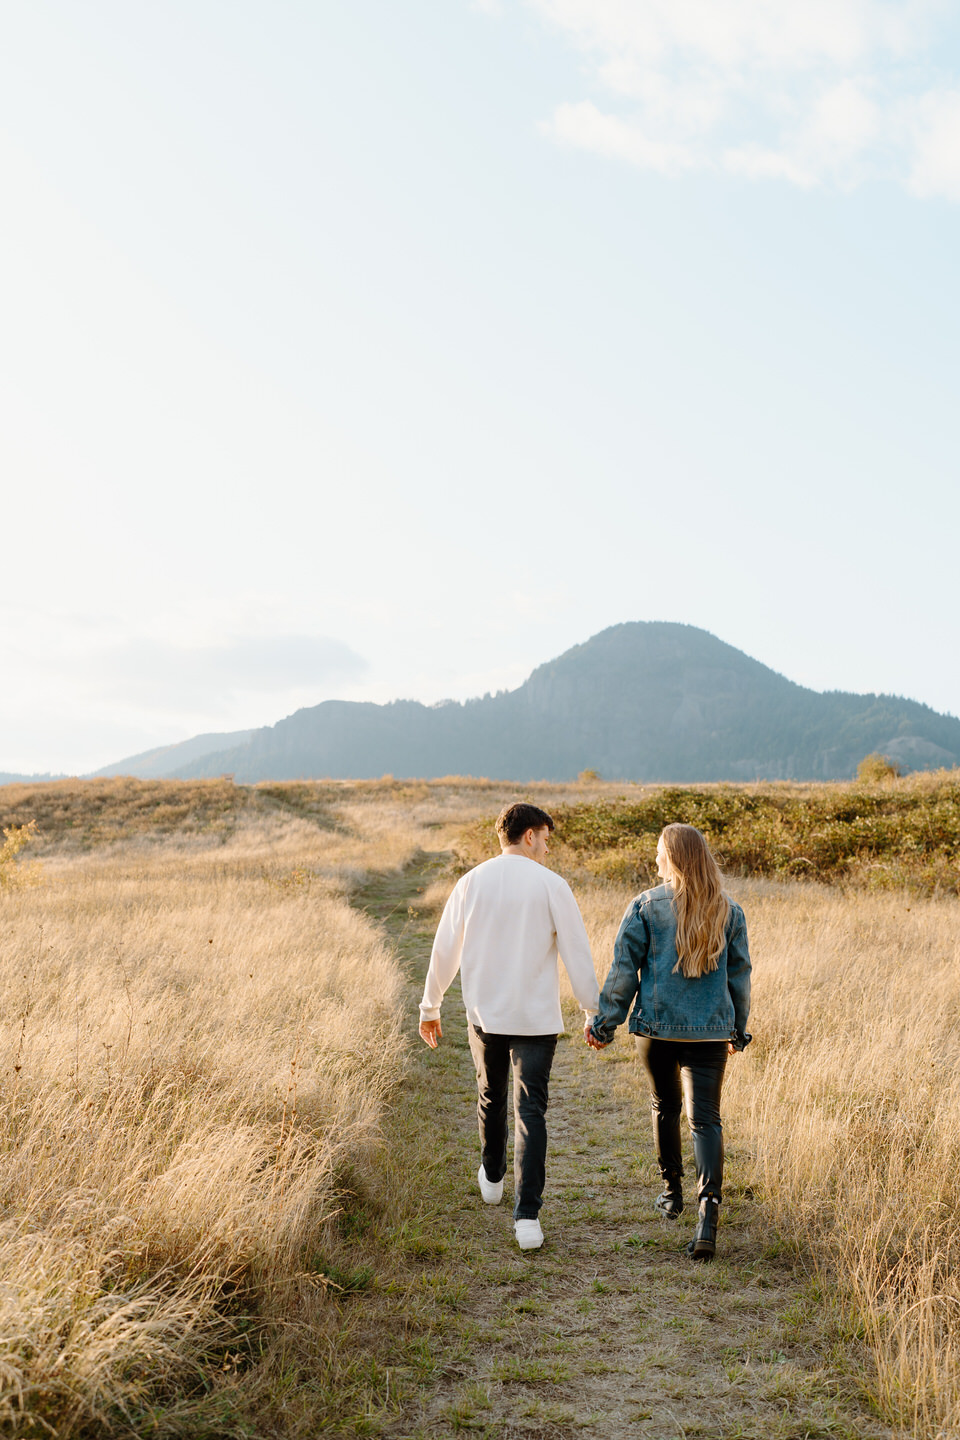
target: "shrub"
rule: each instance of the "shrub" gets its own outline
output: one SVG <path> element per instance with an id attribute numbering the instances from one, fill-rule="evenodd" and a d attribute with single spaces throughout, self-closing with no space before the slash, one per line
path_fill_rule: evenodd
<path id="1" fill-rule="evenodd" d="M 40 870 L 39 862 L 24 866 L 17 862 L 17 857 L 22 849 L 29 844 L 33 837 L 36 827 L 36 821 L 32 820 L 22 826 L 13 825 L 3 829 L 4 842 L 0 849 L 0 888 L 7 889 L 18 888 L 39 882 Z"/>
<path id="2" fill-rule="evenodd" d="M 874 752 L 866 756 L 859 764 L 857 770 L 858 779 L 862 781 L 873 782 L 899 778 L 902 773 L 898 764 L 887 756 Z"/>

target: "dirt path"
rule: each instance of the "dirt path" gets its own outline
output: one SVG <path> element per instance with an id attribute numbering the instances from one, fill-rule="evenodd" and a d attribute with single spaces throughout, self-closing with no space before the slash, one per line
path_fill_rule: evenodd
<path id="1" fill-rule="evenodd" d="M 435 1055 L 417 1042 L 387 1141 L 399 1173 L 391 1232 L 382 1237 L 398 1257 L 396 1268 L 382 1270 L 355 1337 L 379 1357 L 381 1402 L 351 1432 L 409 1437 L 444 1437 L 471 1433 L 491 1437 L 635 1437 L 639 1440 L 817 1440 L 821 1437 L 891 1437 L 860 1391 L 861 1355 L 854 1339 L 842 1337 L 816 1285 L 783 1254 L 739 1185 L 736 1141 L 728 1145 L 728 1182 L 716 1263 L 696 1266 L 681 1252 L 693 1229 L 691 1209 L 677 1226 L 660 1221 L 651 1208 L 657 1191 L 649 1118 L 631 1044 L 622 1042 L 600 1057 L 585 1048 L 576 1029 L 560 1039 L 551 1085 L 547 1192 L 541 1217 L 547 1241 L 540 1252 L 519 1253 L 512 1233 L 510 1171 L 501 1207 L 483 1206 L 477 1190 L 476 1092 L 458 988 L 445 1000 L 443 1046 Z M 429 858 L 420 871 L 370 882 L 356 902 L 382 923 L 410 975 L 411 1025 L 429 953 L 436 916 L 416 914 L 416 895 L 430 877 Z"/>

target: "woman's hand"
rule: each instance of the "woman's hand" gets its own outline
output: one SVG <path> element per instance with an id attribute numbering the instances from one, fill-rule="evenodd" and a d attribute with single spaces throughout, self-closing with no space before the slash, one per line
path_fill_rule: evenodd
<path id="1" fill-rule="evenodd" d="M 728 1041 L 728 1055 L 734 1055 L 740 1053 L 736 1046 L 730 1041 Z"/>
<path id="2" fill-rule="evenodd" d="M 584 1039 L 586 1044 L 592 1049 L 599 1050 L 606 1048 L 606 1042 L 601 1042 L 593 1035 L 591 1027 L 591 1022 L 587 1022 L 584 1027 Z"/>

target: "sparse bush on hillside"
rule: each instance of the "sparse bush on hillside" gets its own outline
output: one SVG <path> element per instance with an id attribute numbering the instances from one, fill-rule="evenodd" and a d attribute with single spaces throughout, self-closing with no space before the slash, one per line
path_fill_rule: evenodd
<path id="1" fill-rule="evenodd" d="M 902 772 L 898 764 L 887 756 L 874 752 L 864 757 L 857 767 L 857 775 L 859 780 L 863 782 L 877 782 L 885 780 L 899 778 Z"/>
<path id="2" fill-rule="evenodd" d="M 20 826 L 10 826 L 3 829 L 4 841 L 0 849 L 0 889 L 12 889 L 38 883 L 40 878 L 40 865 L 36 862 L 26 866 L 18 862 L 19 853 L 33 840 L 36 828 L 36 822 L 32 820 Z"/>

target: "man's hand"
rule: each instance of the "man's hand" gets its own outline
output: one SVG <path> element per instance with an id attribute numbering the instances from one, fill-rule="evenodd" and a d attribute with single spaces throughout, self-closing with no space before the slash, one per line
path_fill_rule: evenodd
<path id="1" fill-rule="evenodd" d="M 605 1048 L 608 1042 L 600 1042 L 593 1034 L 591 1028 L 591 1022 L 588 1021 L 584 1027 L 584 1040 L 589 1047 L 598 1050 Z"/>
<path id="2" fill-rule="evenodd" d="M 419 1025 L 419 1034 L 423 1041 L 432 1049 L 436 1049 L 438 1040 L 442 1037 L 442 1027 L 439 1019 L 435 1020 L 421 1021 Z"/>

